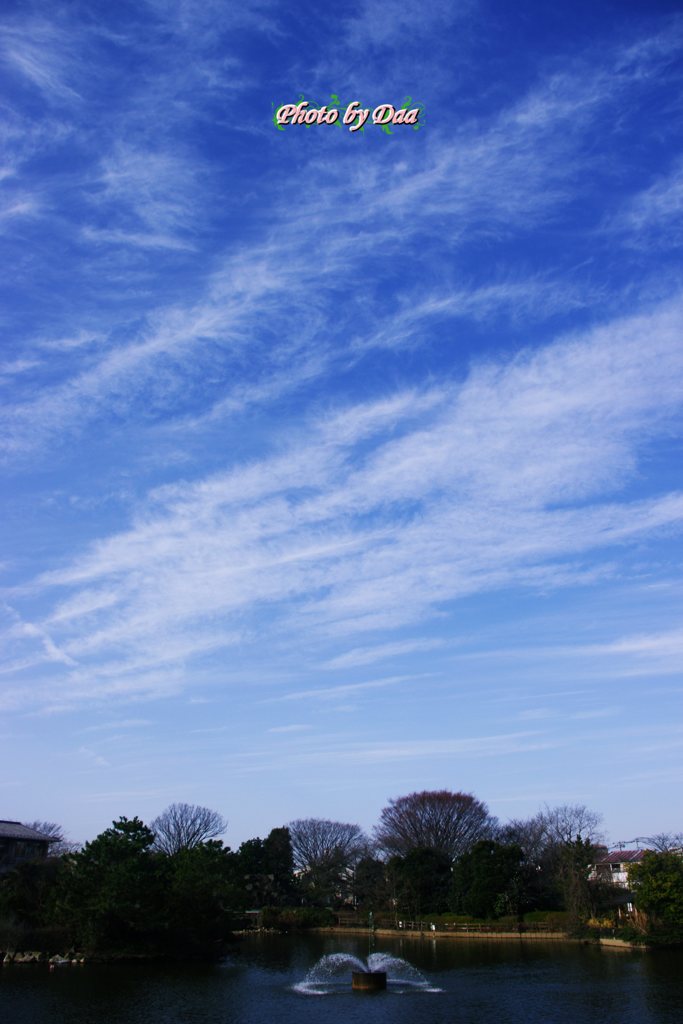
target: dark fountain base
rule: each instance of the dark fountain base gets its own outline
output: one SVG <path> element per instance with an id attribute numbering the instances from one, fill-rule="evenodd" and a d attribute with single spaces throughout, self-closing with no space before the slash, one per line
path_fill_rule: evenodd
<path id="1" fill-rule="evenodd" d="M 352 971 L 352 987 L 353 991 L 373 992 L 386 990 L 387 984 L 387 975 L 385 971 L 366 972 L 356 971 Z"/>

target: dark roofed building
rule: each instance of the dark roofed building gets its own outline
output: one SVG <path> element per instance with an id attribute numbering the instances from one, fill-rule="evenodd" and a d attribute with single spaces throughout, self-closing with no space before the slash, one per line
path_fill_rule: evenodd
<path id="1" fill-rule="evenodd" d="M 16 821 L 0 820 L 0 873 L 10 870 L 20 863 L 28 861 L 47 858 L 50 843 L 55 842 L 54 838 L 45 835 Z"/>
<path id="2" fill-rule="evenodd" d="M 631 865 L 640 863 L 647 851 L 643 849 L 629 850 L 623 849 L 609 853 L 605 852 L 596 859 L 591 871 L 591 879 L 605 881 L 629 889 L 628 870 Z"/>
<path id="3" fill-rule="evenodd" d="M 630 913 L 633 909 L 633 895 L 629 879 L 629 868 L 634 864 L 640 863 L 647 851 L 643 849 L 628 850 L 624 849 L 610 852 L 602 848 L 592 867 L 588 878 L 592 881 L 607 883 L 614 886 L 611 904 L 618 909 L 620 914 L 624 909 Z"/>

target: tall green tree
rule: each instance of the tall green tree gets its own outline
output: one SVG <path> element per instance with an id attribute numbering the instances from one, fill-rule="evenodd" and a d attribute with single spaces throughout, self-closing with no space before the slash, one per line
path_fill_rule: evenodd
<path id="1" fill-rule="evenodd" d="M 154 833 L 138 818 L 121 817 L 80 851 L 67 857 L 62 889 L 62 913 L 72 924 L 75 942 L 88 948 L 126 948 L 143 946 L 156 940 L 163 925 L 163 910 L 166 898 L 165 881 L 165 859 L 153 854 Z"/>
<path id="2" fill-rule="evenodd" d="M 10 918 L 19 924 L 33 928 L 42 928 L 55 924 L 56 908 L 58 897 L 58 882 L 61 866 L 60 862 L 56 859 L 31 861 L 18 864 L 15 868 L 0 877 L 0 917 Z"/>
<path id="3" fill-rule="evenodd" d="M 600 831 L 601 816 L 584 805 L 547 806 L 531 819 L 511 821 L 500 829 L 496 837 L 499 842 L 516 844 L 523 850 L 527 868 L 527 901 L 529 906 L 552 909 L 564 906 L 577 921 L 583 916 L 588 916 L 595 896 L 595 889 L 588 886 L 588 867 L 595 859 L 597 848 L 603 838 Z"/>
<path id="4" fill-rule="evenodd" d="M 648 931 L 652 939 L 668 943 L 683 944 L 683 857 L 680 852 L 670 851 L 659 852 L 647 851 L 640 863 L 632 865 L 629 871 L 629 882 L 633 887 L 635 907 L 646 914 L 648 919 Z"/>
<path id="5" fill-rule="evenodd" d="M 593 888 L 589 880 L 590 868 L 596 859 L 597 853 L 596 847 L 590 839 L 577 835 L 573 841 L 568 841 L 558 847 L 556 859 L 556 871 L 562 889 L 565 908 L 569 915 L 570 927 L 578 928 L 591 916 L 595 908 L 595 897 L 598 890 Z"/>
<path id="6" fill-rule="evenodd" d="M 452 876 L 451 859 L 446 853 L 429 848 L 419 847 L 409 851 L 404 857 L 392 857 L 388 863 L 388 874 L 393 891 L 396 909 L 400 916 L 415 920 L 421 920 L 426 915 L 444 913 L 448 908 L 449 896 Z"/>
<path id="7" fill-rule="evenodd" d="M 482 918 L 494 918 L 506 914 L 518 914 L 524 906 L 526 886 L 524 855 L 520 847 L 514 844 L 503 844 L 490 840 L 482 840 L 456 862 L 453 871 L 452 902 L 451 906 L 454 911 Z"/>
<path id="8" fill-rule="evenodd" d="M 287 827 L 274 828 L 265 839 L 256 838 L 245 841 L 240 847 L 236 856 L 236 868 L 242 889 L 242 901 L 245 907 L 259 908 L 265 906 L 289 906 L 295 899 L 294 863 L 290 835 Z"/>
<path id="9" fill-rule="evenodd" d="M 209 841 L 179 850 L 173 857 L 165 858 L 166 891 L 162 911 L 166 945 L 171 952 L 199 953 L 228 937 L 234 920 L 234 912 L 240 908 L 242 891 L 236 855 L 217 840 Z"/>
<path id="10" fill-rule="evenodd" d="M 375 911 L 386 908 L 390 902 L 390 889 L 387 877 L 387 868 L 384 862 L 368 855 L 360 859 L 355 867 L 353 881 L 353 896 L 356 907 L 360 910 Z"/>

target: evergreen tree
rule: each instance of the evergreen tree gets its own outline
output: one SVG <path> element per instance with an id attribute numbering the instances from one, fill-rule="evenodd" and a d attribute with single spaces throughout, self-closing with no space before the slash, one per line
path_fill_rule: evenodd
<path id="1" fill-rule="evenodd" d="M 236 856 L 236 868 L 242 889 L 241 899 L 245 907 L 258 908 L 265 906 L 284 906 L 292 903 L 295 899 L 294 866 L 289 830 L 284 827 L 273 829 L 265 840 L 258 838 L 248 840 L 242 843 Z"/>
<path id="2" fill-rule="evenodd" d="M 131 820 L 122 817 L 79 852 L 68 857 L 62 888 L 62 914 L 71 924 L 76 942 L 88 948 L 129 948 L 152 943 L 163 924 L 162 918 L 166 900 L 164 881 L 165 860 L 151 853 L 155 834 L 136 817 Z"/>
<path id="3" fill-rule="evenodd" d="M 414 848 L 404 856 L 391 858 L 388 864 L 388 872 L 395 896 L 396 908 L 399 914 L 413 920 L 420 920 L 429 913 L 440 914 L 447 910 L 452 877 L 450 857 L 444 853 L 431 848 Z"/>
<path id="4" fill-rule="evenodd" d="M 636 908 L 646 914 L 648 919 L 648 933 L 651 940 L 669 944 L 683 944 L 683 857 L 679 851 L 647 851 L 639 864 L 634 864 L 629 870 L 629 882 L 633 887 Z"/>
<path id="5" fill-rule="evenodd" d="M 234 911 L 240 907 L 242 890 L 237 864 L 238 856 L 222 845 L 222 841 L 211 840 L 182 850 L 166 860 L 167 892 L 164 899 L 164 915 L 167 932 L 166 943 L 170 951 L 200 952 L 215 943 L 228 937 L 234 917 Z"/>
<path id="6" fill-rule="evenodd" d="M 504 845 L 490 840 L 482 840 L 457 861 L 453 869 L 452 908 L 456 913 L 462 913 L 482 918 L 493 918 L 506 914 L 518 914 L 524 904 L 525 888 L 524 857 L 520 847 L 513 844 Z"/>

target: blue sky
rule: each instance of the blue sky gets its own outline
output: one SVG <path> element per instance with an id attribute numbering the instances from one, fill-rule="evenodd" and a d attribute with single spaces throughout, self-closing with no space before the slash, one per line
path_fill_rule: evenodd
<path id="1" fill-rule="evenodd" d="M 544 804 L 581 802 L 602 813 L 612 842 L 682 827 L 681 406 L 683 399 L 683 20 L 676 3 L 424 2 L 417 11 L 393 0 L 359 0 L 322 13 L 320 5 L 138 0 L 134 3 L 4 3 L 0 37 L 3 142 L 0 169 L 3 523 L 0 818 L 59 820 L 75 840 L 89 839 L 121 814 L 150 820 L 173 800 L 209 805 L 229 818 L 231 845 L 298 817 L 329 817 L 372 827 L 388 798 L 425 788 L 472 791 L 503 820 L 532 814 Z M 273 108 L 300 98 L 329 105 L 334 94 L 345 104 L 419 103 L 421 124 L 353 133 L 340 126 L 273 126 Z"/>

